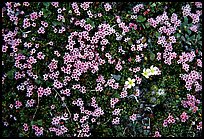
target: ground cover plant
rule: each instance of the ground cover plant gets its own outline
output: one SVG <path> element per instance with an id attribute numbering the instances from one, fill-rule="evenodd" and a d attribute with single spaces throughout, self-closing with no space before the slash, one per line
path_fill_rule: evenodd
<path id="1" fill-rule="evenodd" d="M 2 125 L 2 136 L 7 137 L 106 137 L 200 137 L 202 133 L 202 2 L 65 2 L 5 2 L 2 6 Z"/>

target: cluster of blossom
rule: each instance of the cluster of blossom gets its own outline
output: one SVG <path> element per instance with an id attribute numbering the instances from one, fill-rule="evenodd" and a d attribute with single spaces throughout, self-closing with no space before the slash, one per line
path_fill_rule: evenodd
<path id="1" fill-rule="evenodd" d="M 5 80 L 7 76 L 6 74 L 3 74 L 2 79 L 2 85 L 3 85 Z"/>
<path id="2" fill-rule="evenodd" d="M 120 115 L 120 111 L 123 109 L 116 108 L 118 109 L 114 109 L 112 112 L 112 115 L 116 115 L 116 116 Z"/>
<path id="3" fill-rule="evenodd" d="M 180 115 L 181 121 L 182 122 L 186 122 L 186 119 L 187 121 L 189 117 L 186 112 L 184 112 Z"/>
<path id="4" fill-rule="evenodd" d="M 114 119 L 113 117 L 112 123 L 113 125 L 117 125 L 120 124 L 120 118 L 119 117 L 115 117 Z"/>
<path id="5" fill-rule="evenodd" d="M 44 89 L 44 88 L 40 86 L 39 88 L 38 86 L 37 92 L 39 97 L 42 97 L 44 95 L 45 96 L 49 96 L 52 92 L 50 87 L 48 87 Z M 32 88 L 31 87 L 31 89 L 32 89 Z"/>
<path id="6" fill-rule="evenodd" d="M 129 119 L 133 121 L 134 122 L 137 118 L 137 114 L 131 114 L 133 115 L 129 116 Z"/>
<path id="7" fill-rule="evenodd" d="M 105 84 L 106 82 L 103 75 L 99 75 L 97 79 L 96 78 L 96 82 L 98 82 L 102 84 Z"/>
<path id="8" fill-rule="evenodd" d="M 193 60 L 196 56 L 194 51 L 189 52 L 191 53 L 182 52 L 182 54 L 183 55 L 179 56 L 179 60 L 177 62 L 178 64 L 182 63 L 182 67 L 187 73 L 189 71 L 189 67 L 191 67 L 187 64 L 185 63 L 188 62 L 192 62 Z"/>
<path id="9" fill-rule="evenodd" d="M 197 59 L 197 66 L 202 68 L 202 56 L 201 59 Z"/>
<path id="10" fill-rule="evenodd" d="M 109 3 L 105 3 L 107 4 L 104 4 L 105 11 L 109 11 L 113 8 L 112 7 Z"/>
<path id="11" fill-rule="evenodd" d="M 79 8 L 77 2 L 73 2 L 71 5 L 72 9 L 73 9 L 75 14 L 79 16 L 81 14 L 79 10 Z"/>
<path id="12" fill-rule="evenodd" d="M 108 79 L 106 84 L 103 86 L 105 87 L 109 86 L 114 89 L 118 89 L 119 85 L 119 83 L 116 83 L 115 78 L 114 80 L 112 76 L 111 79 Z"/>
<path id="13" fill-rule="evenodd" d="M 87 137 L 91 136 L 91 133 L 88 131 L 90 131 L 90 127 L 89 127 L 88 123 L 84 123 L 86 124 L 81 124 L 81 126 L 79 126 L 83 129 L 78 128 L 80 129 L 77 130 L 78 134 L 79 135 L 75 134 L 74 133 L 74 138 L 75 136 L 80 137 Z"/>
<path id="14" fill-rule="evenodd" d="M 10 21 L 12 21 L 14 25 L 18 25 L 19 20 L 18 16 L 22 15 L 23 13 L 24 15 L 24 11 L 20 11 L 20 9 L 18 7 L 22 5 L 19 3 L 10 2 L 6 2 L 5 5 L 6 5 L 6 9 L 3 8 L 2 11 L 2 15 L 3 17 L 3 12 L 6 11 L 7 11 L 7 15 L 9 16 Z"/>
<path id="15" fill-rule="evenodd" d="M 38 136 L 42 136 L 43 134 L 43 129 L 44 131 L 43 127 L 40 127 L 40 128 L 36 125 L 32 125 L 32 129 L 35 130 L 35 135 Z"/>
<path id="16" fill-rule="evenodd" d="M 59 2 L 51 2 L 51 5 L 55 7 L 55 8 L 59 7 Z"/>
<path id="17" fill-rule="evenodd" d="M 23 129 L 26 133 L 29 129 L 28 124 L 26 123 L 24 123 L 23 125 Z"/>
<path id="18" fill-rule="evenodd" d="M 177 57 L 177 53 L 175 52 L 170 52 L 164 51 L 163 56 L 165 65 L 166 64 L 171 65 L 172 64 L 172 60 L 176 58 Z"/>
<path id="19" fill-rule="evenodd" d="M 202 81 L 202 73 L 200 73 L 194 70 L 193 70 L 188 74 L 180 74 L 180 78 L 185 81 L 185 86 L 187 90 L 191 90 L 192 89 L 192 85 L 196 86 L 195 87 L 195 91 L 197 92 L 202 90 L 202 85 L 198 83 L 200 82 L 196 81 L 198 80 Z"/>
<path id="20" fill-rule="evenodd" d="M 18 109 L 22 106 L 22 102 L 18 100 L 16 101 L 15 102 L 15 108 Z"/>
<path id="21" fill-rule="evenodd" d="M 197 8 L 202 8 L 202 2 L 195 2 L 196 9 Z"/>
<path id="22" fill-rule="evenodd" d="M 155 131 L 155 133 L 153 137 L 161 137 L 160 133 L 158 132 L 160 131 Z"/>
<path id="23" fill-rule="evenodd" d="M 56 127 L 51 127 L 50 126 L 49 131 L 54 132 L 55 132 L 56 136 L 58 136 L 62 135 L 68 131 L 68 129 L 64 124 L 63 126 L 64 122 L 61 121 L 65 121 L 68 120 L 68 114 L 66 112 L 61 116 L 53 117 L 52 120 L 51 124 L 55 126 Z"/>
<path id="24" fill-rule="evenodd" d="M 201 122 L 199 122 L 198 126 L 197 124 L 197 129 L 200 130 L 202 130 L 202 120 Z"/>
<path id="25" fill-rule="evenodd" d="M 132 29 L 137 30 L 137 25 L 133 23 L 129 23 L 129 28 L 134 28 Z"/>
<path id="26" fill-rule="evenodd" d="M 63 89 L 59 91 L 61 92 L 60 93 L 63 95 L 70 96 L 71 94 L 70 89 Z"/>
<path id="27" fill-rule="evenodd" d="M 143 4 L 139 4 L 135 6 L 134 5 L 133 9 L 132 9 L 134 14 L 136 14 L 141 10 L 139 9 L 144 9 L 144 5 Z"/>
<path id="28" fill-rule="evenodd" d="M 134 75 L 136 83 L 137 84 L 141 84 L 142 78 L 138 77 L 140 76 Z M 159 74 L 160 74 L 160 73 L 159 72 Z"/>
<path id="29" fill-rule="evenodd" d="M 80 4 L 80 6 L 83 10 L 87 11 L 90 6 L 90 4 L 93 2 L 84 2 Z"/>
<path id="30" fill-rule="evenodd" d="M 115 108 L 115 104 L 119 102 L 119 99 L 117 98 L 111 98 L 110 102 L 111 108 Z"/>
<path id="31" fill-rule="evenodd" d="M 189 29 L 195 32 L 197 32 L 198 25 L 195 25 L 196 24 L 201 20 L 199 19 L 202 13 L 202 10 L 196 10 L 196 13 L 191 13 L 191 8 L 189 4 L 186 4 L 186 6 L 182 6 L 182 12 L 184 17 L 186 17 L 190 16 L 192 20 L 192 22 L 194 25 L 192 25 Z M 200 4 L 199 2 L 195 4 L 198 8 L 199 7 L 201 6 L 202 8 L 202 3 Z"/>
<path id="32" fill-rule="evenodd" d="M 162 15 L 158 15 L 155 20 L 152 18 L 150 18 L 147 20 L 150 24 L 152 26 L 155 28 L 160 24 L 161 25 L 165 25 L 160 27 L 159 27 L 158 31 L 161 33 L 163 33 L 167 35 L 168 36 L 172 35 L 171 34 L 175 33 L 177 27 L 180 26 L 181 22 L 182 21 L 177 18 L 178 17 L 174 12 L 172 15 L 170 19 L 169 18 L 167 15 L 167 12 L 164 11 Z"/>
<path id="33" fill-rule="evenodd" d="M 122 29 L 122 35 L 124 35 L 128 32 L 130 31 L 129 26 L 126 26 L 124 22 L 120 22 L 119 24 L 118 22 L 118 27 Z"/>
<path id="34" fill-rule="evenodd" d="M 102 92 L 103 91 L 103 87 L 101 83 L 97 83 L 97 86 L 95 88 L 96 91 Z"/>
<path id="35" fill-rule="evenodd" d="M 84 105 L 84 103 L 82 99 L 80 98 L 78 98 L 75 102 L 75 100 L 71 103 L 78 106 L 79 106 L 82 114 L 85 114 L 85 116 L 81 116 L 83 117 L 79 120 L 80 123 L 84 123 L 85 121 L 89 120 L 90 116 L 92 116 L 94 117 L 90 120 L 93 122 L 95 122 L 96 119 L 94 118 L 97 118 L 101 116 L 102 115 L 104 115 L 104 112 L 102 108 L 98 106 L 98 104 L 96 102 L 95 97 L 90 98 L 92 99 L 91 106 L 93 106 L 95 108 L 94 111 L 86 110 L 85 109 L 83 105 Z M 76 114 L 74 114 L 73 120 L 76 121 L 78 121 L 79 116 L 76 112 Z"/>
<path id="36" fill-rule="evenodd" d="M 185 5 L 187 6 L 182 6 L 182 8 L 183 12 L 182 10 L 183 16 L 184 16 L 188 17 L 189 15 L 192 19 L 192 23 L 195 24 L 199 22 L 199 17 L 202 13 L 198 10 L 197 9 L 196 14 L 192 13 L 191 12 L 191 8 L 189 4 Z"/>
<path id="37" fill-rule="evenodd" d="M 57 136 L 60 136 L 67 132 L 68 130 L 68 128 L 63 125 L 61 125 L 57 127 L 50 127 L 49 130 L 51 132 L 55 132 L 56 137 Z"/>
<path id="38" fill-rule="evenodd" d="M 168 118 L 163 121 L 163 127 L 167 127 L 168 125 L 169 124 L 173 123 L 171 124 L 175 123 L 175 121 L 174 117 L 170 114 L 168 115 L 170 116 L 166 117 Z"/>
<path id="39" fill-rule="evenodd" d="M 10 56 L 13 56 L 15 52 L 19 51 L 18 50 L 17 46 L 21 45 L 19 44 L 22 43 L 22 40 L 18 38 L 17 40 L 16 36 L 19 29 L 17 26 L 12 33 L 12 31 L 8 31 L 8 32 L 4 30 L 3 29 L 2 37 L 3 35 L 4 45 L 2 45 L 2 52 L 5 52 L 3 53 L 7 52 L 8 48 L 11 48 L 13 51 L 14 52 L 10 53 Z M 9 46 L 10 44 L 10 47 Z"/>
<path id="40" fill-rule="evenodd" d="M 127 97 L 128 94 L 126 90 L 125 91 L 125 87 L 122 92 L 120 94 L 120 98 L 124 98 Z"/>
<path id="41" fill-rule="evenodd" d="M 201 103 L 199 99 L 196 99 L 194 95 L 187 94 L 187 100 L 182 100 L 181 102 L 184 108 L 190 108 L 188 109 L 192 110 L 193 113 L 196 113 L 197 109 L 198 111 L 198 106 L 197 105 Z"/>
<path id="42" fill-rule="evenodd" d="M 29 99 L 31 100 L 27 100 L 26 105 L 26 107 L 33 107 L 33 105 L 35 102 L 35 100 L 33 99 Z"/>

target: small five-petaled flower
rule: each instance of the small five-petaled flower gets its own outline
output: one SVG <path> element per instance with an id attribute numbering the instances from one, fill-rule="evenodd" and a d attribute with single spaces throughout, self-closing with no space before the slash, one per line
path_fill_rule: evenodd
<path id="1" fill-rule="evenodd" d="M 125 81 L 125 85 L 127 85 L 127 88 L 131 88 L 133 86 L 134 88 L 135 84 L 135 79 L 128 78 L 128 81 Z"/>

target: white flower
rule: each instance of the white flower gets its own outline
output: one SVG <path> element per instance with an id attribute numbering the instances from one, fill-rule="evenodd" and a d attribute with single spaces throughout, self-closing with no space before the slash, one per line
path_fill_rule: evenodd
<path id="1" fill-rule="evenodd" d="M 147 78 L 149 78 L 150 74 L 151 76 L 150 69 L 145 69 L 144 67 L 142 75 L 146 77 Z"/>
<path id="2" fill-rule="evenodd" d="M 135 83 L 135 79 L 128 78 L 128 81 L 125 81 L 125 85 L 127 85 L 127 88 L 131 88 L 133 86 L 134 88 L 135 84 L 134 81 Z"/>
<path id="3" fill-rule="evenodd" d="M 158 68 L 157 67 L 153 67 L 153 64 L 150 68 L 150 74 L 153 75 L 157 75 L 158 73 Z"/>
<path id="4" fill-rule="evenodd" d="M 159 89 L 157 93 L 159 95 L 164 95 L 165 92 L 164 89 Z"/>

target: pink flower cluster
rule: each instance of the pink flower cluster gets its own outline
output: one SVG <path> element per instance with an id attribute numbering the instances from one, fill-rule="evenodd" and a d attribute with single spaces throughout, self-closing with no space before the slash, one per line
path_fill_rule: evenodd
<path id="1" fill-rule="evenodd" d="M 161 137 L 160 133 L 158 132 L 160 131 L 155 131 L 155 135 L 152 137 Z"/>
<path id="2" fill-rule="evenodd" d="M 115 108 L 115 104 L 119 102 L 119 99 L 117 98 L 111 98 L 110 102 L 111 108 Z"/>
<path id="3" fill-rule="evenodd" d="M 120 124 L 120 118 L 118 117 L 114 118 L 113 117 L 112 123 L 113 125 L 117 125 Z"/>
<path id="4" fill-rule="evenodd" d="M 182 122 L 186 122 L 186 119 L 187 121 L 189 117 L 186 112 L 184 112 L 180 115 L 181 121 Z"/>
<path id="5" fill-rule="evenodd" d="M 137 114 L 131 114 L 133 115 L 129 116 L 129 119 L 133 121 L 134 122 L 137 118 Z"/>
<path id="6" fill-rule="evenodd" d="M 15 108 L 18 109 L 22 106 L 22 101 L 21 103 L 18 99 L 15 103 Z"/>
<path id="7" fill-rule="evenodd" d="M 104 5 L 105 11 L 110 11 L 112 8 L 112 6 L 108 3 L 107 3 Z"/>
<path id="8" fill-rule="evenodd" d="M 200 82 L 196 81 L 198 80 L 202 81 L 202 73 L 200 73 L 194 70 L 193 70 L 188 74 L 182 74 L 181 73 L 180 78 L 185 81 L 186 85 L 185 83 L 185 86 L 187 90 L 191 90 L 193 85 L 195 86 L 195 91 L 197 92 L 202 90 L 202 85 L 198 83 Z"/>
<path id="9" fill-rule="evenodd" d="M 23 126 L 24 128 L 23 129 L 26 133 L 29 129 L 28 124 L 26 123 L 24 123 Z"/>
<path id="10" fill-rule="evenodd" d="M 198 106 L 197 105 L 201 103 L 199 99 L 196 99 L 194 95 L 187 94 L 187 100 L 182 100 L 181 102 L 184 108 L 190 108 L 188 109 L 192 110 L 193 113 L 196 113 L 197 109 L 198 111 Z"/>
<path id="11" fill-rule="evenodd" d="M 144 5 L 143 4 L 139 4 L 135 6 L 134 5 L 133 9 L 132 9 L 134 14 L 136 14 L 141 10 L 139 9 L 144 9 Z"/>
<path id="12" fill-rule="evenodd" d="M 55 132 L 55 135 L 58 136 L 62 135 L 68 131 L 68 128 L 63 125 L 61 125 L 57 128 L 58 127 L 51 127 L 50 126 L 49 131 L 54 132 Z"/>
<path id="13" fill-rule="evenodd" d="M 78 16 L 81 14 L 79 10 L 78 4 L 75 2 L 74 1 L 71 5 L 73 10 L 74 10 L 74 13 Z"/>
<path id="14" fill-rule="evenodd" d="M 175 123 L 175 121 L 174 117 L 170 114 L 168 115 L 170 116 L 166 117 L 168 118 L 163 121 L 163 127 L 167 127 L 168 125 L 169 124 L 173 123 L 171 124 Z"/>
<path id="15" fill-rule="evenodd" d="M 43 127 L 41 127 L 39 128 L 38 126 L 34 125 L 32 125 L 32 129 L 35 130 L 35 135 L 38 136 L 42 136 L 43 134 L 43 129 L 44 131 Z"/>

